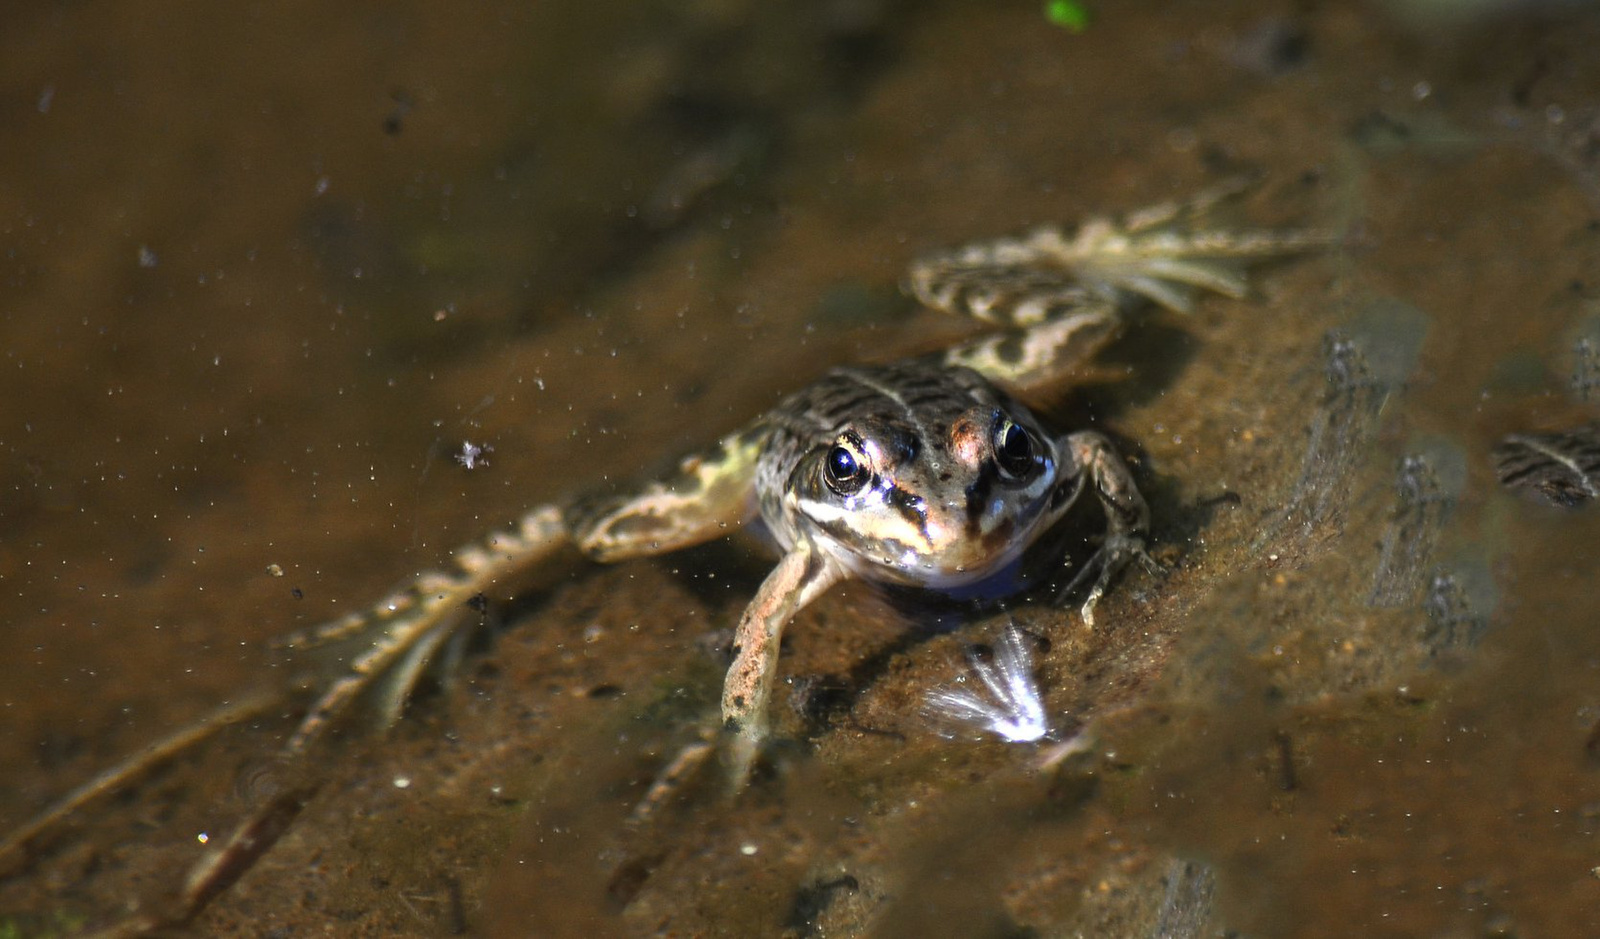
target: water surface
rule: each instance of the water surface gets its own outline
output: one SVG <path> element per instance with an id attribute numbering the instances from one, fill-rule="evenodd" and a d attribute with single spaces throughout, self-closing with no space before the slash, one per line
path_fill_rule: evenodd
<path id="1" fill-rule="evenodd" d="M 0 708 L 0 826 L 11 827 L 105 766 L 248 691 L 287 688 L 302 674 L 268 640 L 362 606 L 531 506 L 626 477 L 732 428 L 833 363 L 923 351 L 962 328 L 911 308 L 894 286 L 917 251 L 1183 195 L 1244 169 L 1266 173 L 1235 221 L 1341 229 L 1346 247 L 1262 270 L 1253 297 L 1146 320 L 1112 352 L 1107 373 L 1056 410 L 1126 442 L 1153 503 L 1164 577 L 1133 573 L 1107 598 L 1093 632 L 1070 611 L 1027 607 L 1015 619 L 1050 642 L 1039 669 L 1055 719 L 1092 737 L 1046 770 L 1042 748 L 946 740 L 919 715 L 921 694 L 962 672 L 969 642 L 994 642 L 1007 617 L 980 617 L 936 638 L 868 589 L 844 589 L 801 614 L 785 649 L 787 769 L 736 804 L 693 786 L 644 832 L 624 823 L 644 787 L 713 714 L 723 662 L 718 646 L 765 571 L 752 542 L 576 573 L 516 608 L 506 631 L 389 735 L 348 733 L 347 755 L 285 840 L 196 923 L 201 933 L 784 934 L 1141 935 L 1231 929 L 1254 935 L 1593 933 L 1600 645 L 1592 628 L 1593 510 L 1561 511 L 1501 491 L 1487 455 L 1506 433 L 1569 429 L 1595 417 L 1572 383 L 1574 339 L 1600 310 L 1600 123 L 1592 15 L 1542 6 L 1454 24 L 1399 17 L 1379 5 L 1218 4 L 1105 6 L 1081 35 L 1053 26 L 1037 6 L 850 2 L 779 11 L 736 1 L 584 8 L 268 5 L 247 11 L 31 4 L 0 40 L 0 331 Z M 274 713 L 85 814 L 0 884 L 0 922 L 29 936 L 95 923 L 159 902 L 182 870 L 275 784 L 267 758 L 293 722 Z M 1431 501 L 1397 478 L 1416 455 L 1436 474 Z M 471 471 L 452 457 L 466 441 L 494 447 Z"/>

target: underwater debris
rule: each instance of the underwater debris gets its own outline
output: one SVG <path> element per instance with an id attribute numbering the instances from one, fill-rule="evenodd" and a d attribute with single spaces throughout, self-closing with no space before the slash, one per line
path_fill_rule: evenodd
<path id="1" fill-rule="evenodd" d="M 966 687 L 937 689 L 926 695 L 922 711 L 934 721 L 947 727 L 965 727 L 993 734 L 1008 742 L 1033 742 L 1045 738 L 1050 732 L 1041 693 L 1033 672 L 1032 657 L 1022 631 L 1012 624 L 1006 630 L 987 659 L 974 650 L 969 652 L 970 674 L 956 679 Z M 941 731 L 947 737 L 955 734 Z"/>
<path id="2" fill-rule="evenodd" d="M 1600 425 L 1590 424 L 1570 431 L 1540 434 L 1513 434 L 1506 436 L 1493 452 L 1497 477 L 1504 488 L 1530 499 L 1563 508 L 1575 507 L 1600 496 Z"/>
<path id="3" fill-rule="evenodd" d="M 1196 861 L 1174 859 L 1169 864 L 1163 877 L 1166 887 L 1156 926 L 1151 934 L 1162 939 L 1192 939 L 1208 934 L 1206 928 L 1215 906 L 1216 886 L 1216 874 L 1210 866 Z"/>
<path id="4" fill-rule="evenodd" d="M 1300 476 L 1284 508 L 1266 526 L 1254 545 L 1260 550 L 1287 531 L 1295 538 L 1309 539 L 1322 534 L 1338 533 L 1356 468 L 1365 457 L 1380 414 L 1391 393 L 1403 387 L 1415 365 L 1427 326 L 1427 316 L 1413 307 L 1392 298 L 1377 298 L 1366 303 L 1360 313 L 1346 326 L 1329 332 L 1324 341 L 1324 370 L 1328 388 L 1312 420 Z"/>
<path id="5" fill-rule="evenodd" d="M 1430 560 L 1441 528 L 1455 501 L 1464 473 L 1459 453 L 1452 450 L 1433 454 L 1415 453 L 1402 457 L 1395 482 L 1396 502 L 1380 542 L 1380 552 L 1367 605 L 1374 607 L 1401 607 L 1411 603 L 1423 585 L 1423 572 Z"/>
<path id="6" fill-rule="evenodd" d="M 493 446 L 486 443 L 482 444 L 475 444 L 470 441 L 463 441 L 460 451 L 454 455 L 455 461 L 467 470 L 471 471 L 481 466 L 489 466 L 486 455 L 493 452 Z"/>
<path id="7" fill-rule="evenodd" d="M 1571 389 L 1581 400 L 1588 401 L 1596 390 L 1600 388 L 1600 338 L 1584 336 L 1575 341 L 1572 352 L 1573 358 L 1573 370 L 1570 382 Z"/>
<path id="8" fill-rule="evenodd" d="M 1288 528 L 1297 529 L 1297 535 L 1308 536 L 1327 526 L 1342 511 L 1352 472 L 1364 452 L 1389 388 L 1372 379 L 1361 344 L 1334 332 L 1325 341 L 1327 392 L 1313 419 L 1301 473 L 1287 504 L 1260 539 L 1263 544 Z"/>
<path id="9" fill-rule="evenodd" d="M 1494 603 L 1492 578 L 1487 571 L 1469 564 L 1461 569 L 1438 568 L 1433 574 L 1424 607 L 1429 621 L 1421 637 L 1431 656 L 1474 647 L 1488 629 L 1490 612 Z"/>
<path id="10" fill-rule="evenodd" d="M 822 934 L 817 923 L 822 915 L 841 893 L 848 895 L 859 892 L 861 885 L 856 876 L 846 873 L 830 879 L 816 881 L 799 889 L 792 900 L 789 914 L 785 922 L 785 929 L 802 937 Z"/>

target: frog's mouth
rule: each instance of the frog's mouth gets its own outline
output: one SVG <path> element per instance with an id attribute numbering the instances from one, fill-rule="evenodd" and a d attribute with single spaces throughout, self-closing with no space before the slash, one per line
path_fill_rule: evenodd
<path id="1" fill-rule="evenodd" d="M 1028 548 L 1038 516 L 1000 518 L 982 534 L 971 533 L 964 512 L 917 513 L 914 519 L 896 514 L 892 523 L 883 524 L 866 544 L 857 530 L 819 522 L 820 535 L 825 551 L 847 570 L 864 579 L 891 582 L 943 591 L 973 584 L 1012 564 Z"/>

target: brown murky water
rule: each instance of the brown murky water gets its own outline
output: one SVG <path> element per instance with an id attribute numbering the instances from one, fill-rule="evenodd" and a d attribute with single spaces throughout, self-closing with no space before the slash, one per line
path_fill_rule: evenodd
<path id="1" fill-rule="evenodd" d="M 1597 515 L 1538 506 L 1499 490 L 1487 454 L 1504 434 L 1593 421 L 1595 407 L 1570 388 L 1573 337 L 1600 312 L 1600 17 L 1552 5 L 1450 24 L 1398 17 L 1379 5 L 1276 3 L 1105 5 L 1082 35 L 1051 26 L 1037 4 L 923 5 L 857 0 L 784 9 L 717 0 L 697 4 L 187 7 L 29 4 L 0 36 L 0 625 L 0 829 L 10 829 L 95 772 L 228 700 L 295 681 L 269 639 L 362 606 L 527 507 L 634 472 L 730 428 L 834 362 L 919 351 L 960 331 L 895 294 L 904 263 L 919 250 L 1187 193 L 1243 167 L 1268 173 L 1241 212 L 1251 223 L 1348 226 L 1352 247 L 1268 268 L 1247 302 L 1207 302 L 1188 320 L 1155 315 L 1111 356 L 1129 377 L 1090 388 L 1060 409 L 1134 445 L 1169 576 L 1130 575 L 1107 599 L 1093 633 L 1068 612 L 1027 608 L 1016 619 L 1051 641 L 1040 668 L 1059 725 L 1088 728 L 1091 746 L 1042 770 L 1043 750 L 941 739 L 918 713 L 922 693 L 960 673 L 966 643 L 993 640 L 1006 618 L 978 618 L 949 635 L 907 642 L 915 618 L 864 589 L 842 589 L 799 617 L 782 665 L 794 688 L 787 768 L 736 803 L 694 786 L 642 831 L 623 823 L 646 784 L 713 713 L 723 662 L 716 645 L 762 577 L 764 559 L 743 542 L 575 574 L 524 605 L 501 637 L 389 735 L 352 735 L 327 783 L 285 839 L 195 923 L 200 934 L 777 935 L 1580 935 L 1600 932 L 1600 641 L 1592 589 Z M 160 904 L 187 866 L 275 784 L 267 757 L 293 722 L 271 715 L 85 814 L 0 879 L 0 935 L 53 935 Z M 1441 481 L 1433 502 L 1396 495 L 1397 465 L 1420 453 Z M 1329 383 L 1329 333 L 1362 356 L 1366 379 Z M 466 440 L 494 446 L 487 466 L 469 471 L 451 457 Z"/>

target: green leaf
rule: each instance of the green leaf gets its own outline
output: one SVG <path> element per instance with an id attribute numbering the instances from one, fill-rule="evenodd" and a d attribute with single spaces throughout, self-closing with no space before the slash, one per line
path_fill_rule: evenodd
<path id="1" fill-rule="evenodd" d="M 1046 0 L 1044 11 L 1047 20 L 1052 24 L 1079 35 L 1089 27 L 1090 15 L 1087 7 L 1075 0 Z"/>

